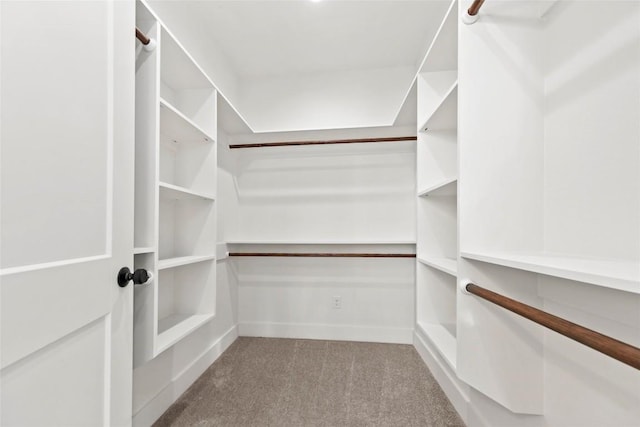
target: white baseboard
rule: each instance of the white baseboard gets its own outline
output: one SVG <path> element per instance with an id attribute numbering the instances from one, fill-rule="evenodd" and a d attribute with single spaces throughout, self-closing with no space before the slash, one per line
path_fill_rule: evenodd
<path id="1" fill-rule="evenodd" d="M 263 322 L 241 322 L 238 326 L 238 331 L 240 336 L 283 338 L 313 339 L 345 341 L 413 344 L 413 328 L 372 327 L 348 325 L 306 324 L 298 324 Z"/>
<path id="2" fill-rule="evenodd" d="M 140 409 L 133 417 L 132 427 L 147 427 L 152 425 L 188 388 L 238 337 L 238 327 L 235 325 L 226 332 L 204 352 L 189 365 L 175 376 L 170 383 Z"/>
<path id="3" fill-rule="evenodd" d="M 440 357 L 434 349 L 430 348 L 427 340 L 423 339 L 417 331 L 414 334 L 414 346 L 438 383 L 441 387 L 464 422 L 468 423 L 468 413 L 470 404 L 469 395 L 469 386 L 460 380 L 445 361 Z"/>

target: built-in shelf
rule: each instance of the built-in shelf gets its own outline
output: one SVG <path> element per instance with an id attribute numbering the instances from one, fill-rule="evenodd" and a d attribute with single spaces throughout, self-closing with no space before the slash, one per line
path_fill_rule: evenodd
<path id="1" fill-rule="evenodd" d="M 156 344 L 156 354 L 159 354 L 213 318 L 214 314 L 199 314 L 191 315 L 175 314 L 158 321 L 158 334 Z"/>
<path id="2" fill-rule="evenodd" d="M 457 194 L 457 177 L 451 178 L 446 178 L 439 182 L 422 189 L 417 193 L 418 197 L 431 196 L 443 196 L 447 195 L 449 196 Z"/>
<path id="3" fill-rule="evenodd" d="M 182 187 L 171 184 L 160 182 L 159 185 L 161 198 L 177 200 L 195 200 L 202 199 L 211 201 L 215 201 L 215 195 L 203 192 L 195 191 Z"/>
<path id="4" fill-rule="evenodd" d="M 475 251 L 462 251 L 461 256 L 465 258 L 552 276 L 593 284 L 609 288 L 640 294 L 640 263 L 637 262 L 550 255 L 539 253 L 515 253 Z"/>
<path id="5" fill-rule="evenodd" d="M 187 256 L 171 258 L 164 259 L 158 261 L 158 270 L 166 269 L 181 266 L 202 262 L 206 261 L 215 260 L 216 256 L 214 255 L 205 255 L 203 256 Z"/>
<path id="6" fill-rule="evenodd" d="M 417 260 L 421 263 L 444 272 L 453 276 L 457 276 L 457 263 L 456 259 L 441 257 L 417 256 Z"/>
<path id="7" fill-rule="evenodd" d="M 456 349 L 457 296 L 458 218 L 457 212 L 458 140 L 457 124 L 458 114 L 458 5 L 457 0 L 452 0 L 417 75 L 417 114 L 416 121 L 418 134 L 416 187 L 417 239 L 416 290 L 416 335 L 435 357 L 440 368 L 456 377 Z"/>
<path id="8" fill-rule="evenodd" d="M 156 252 L 154 247 L 135 247 L 133 251 L 134 255 L 144 254 Z"/>
<path id="9" fill-rule="evenodd" d="M 428 111 L 425 116 L 418 129 L 422 132 L 433 130 L 453 129 L 456 127 L 457 115 L 457 78 L 447 89 L 444 94 L 433 107 L 433 110 Z"/>
<path id="10" fill-rule="evenodd" d="M 136 26 L 159 43 L 155 51 L 137 54 L 135 67 L 136 159 L 135 262 L 133 267 L 146 269 L 154 275 L 153 285 L 136 288 L 133 326 L 134 368 L 143 365 L 214 317 L 216 310 L 216 245 L 217 109 L 218 94 L 215 86 L 178 40 L 165 27 L 143 1 L 136 1 Z"/>
<path id="11" fill-rule="evenodd" d="M 210 143 L 216 140 L 206 132 L 199 126 L 183 114 L 165 99 L 160 98 L 160 132 L 175 143 Z"/>
<path id="12" fill-rule="evenodd" d="M 456 358 L 457 342 L 456 338 L 449 329 L 444 325 L 427 323 L 418 321 L 417 326 L 419 330 L 433 345 L 441 356 L 454 372 L 456 371 Z M 453 324 L 452 327 L 456 327 Z"/>

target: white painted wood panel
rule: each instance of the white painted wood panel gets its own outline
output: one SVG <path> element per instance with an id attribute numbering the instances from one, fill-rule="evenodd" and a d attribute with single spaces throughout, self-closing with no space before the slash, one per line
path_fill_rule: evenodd
<path id="1" fill-rule="evenodd" d="M 3 426 L 41 426 L 58 424 L 52 420 L 63 420 L 65 426 L 89 426 L 108 425 L 109 416 L 105 411 L 104 402 L 109 400 L 109 382 L 105 372 L 108 361 L 107 355 L 110 351 L 106 338 L 110 320 L 108 316 L 99 318 L 56 342 L 34 353 L 29 357 L 2 370 L 0 377 L 2 384 L 2 414 L 0 418 Z"/>
<path id="2" fill-rule="evenodd" d="M 238 270 L 239 288 L 239 303 L 238 312 L 241 335 L 274 336 L 306 338 L 410 343 L 414 320 L 414 259 L 316 258 L 238 258 L 231 260 Z M 339 296 L 341 308 L 334 308 L 333 298 Z"/>
<path id="3" fill-rule="evenodd" d="M 2 70 L 2 208 L 1 331 L 2 425 L 129 425 L 131 421 L 131 331 L 132 285 L 121 289 L 115 280 L 120 267 L 133 267 L 133 243 L 134 39 L 130 31 L 134 24 L 134 3 L 110 1 L 96 2 L 1 2 Z"/>

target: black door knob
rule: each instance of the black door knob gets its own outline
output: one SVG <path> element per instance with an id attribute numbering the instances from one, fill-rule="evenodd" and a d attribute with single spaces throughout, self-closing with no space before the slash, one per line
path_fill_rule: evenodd
<path id="1" fill-rule="evenodd" d="M 148 283 L 152 277 L 152 275 L 144 269 L 137 269 L 132 273 L 128 267 L 122 267 L 118 273 L 117 282 L 120 287 L 126 287 L 132 279 L 135 285 L 140 285 Z"/>

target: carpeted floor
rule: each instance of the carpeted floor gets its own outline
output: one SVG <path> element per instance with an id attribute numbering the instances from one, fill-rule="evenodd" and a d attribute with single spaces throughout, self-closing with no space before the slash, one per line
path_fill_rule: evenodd
<path id="1" fill-rule="evenodd" d="M 239 338 L 165 413 L 153 426 L 394 426 L 464 427 L 463 423 L 413 347 L 409 345 L 401 345 L 286 339 Z"/>

